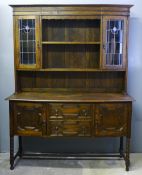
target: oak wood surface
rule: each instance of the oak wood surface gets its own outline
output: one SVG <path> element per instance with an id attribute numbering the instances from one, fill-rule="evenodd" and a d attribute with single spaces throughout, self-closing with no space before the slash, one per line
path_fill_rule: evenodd
<path id="1" fill-rule="evenodd" d="M 18 101 L 41 101 L 61 102 L 98 102 L 118 102 L 122 101 L 123 102 L 129 101 L 133 101 L 133 98 L 128 95 L 126 95 L 119 93 L 102 93 L 84 92 L 78 92 L 66 90 L 57 90 L 52 91 L 51 89 L 51 92 L 38 92 L 40 93 L 34 92 L 23 92 L 14 94 L 7 99 L 13 101 L 13 100 Z"/>
<path id="2" fill-rule="evenodd" d="M 6 99 L 9 100 L 10 120 L 10 159 L 11 169 L 14 169 L 14 135 L 20 136 L 19 147 L 21 150 L 21 136 L 57 137 L 121 137 L 121 154 L 124 158 L 126 163 L 126 170 L 129 170 L 129 152 L 131 132 L 131 124 L 132 106 L 133 98 L 127 94 L 128 54 L 128 25 L 131 5 L 126 5 L 120 4 L 116 5 L 110 4 L 109 5 L 103 4 L 67 5 L 63 4 L 59 5 L 46 5 L 40 4 L 34 5 L 9 5 L 13 8 L 14 30 L 14 51 L 15 73 L 15 93 Z M 31 19 L 35 20 L 35 42 L 36 60 L 35 64 L 21 64 L 20 59 L 20 47 L 19 24 L 19 19 Z M 122 64 L 118 65 L 112 64 L 107 65 L 106 56 L 107 50 L 105 46 L 108 38 L 107 33 L 107 21 L 119 20 L 123 21 L 123 28 L 122 53 Z M 126 144 L 126 155 L 123 154 L 122 139 L 125 135 L 127 139 Z M 111 54 L 116 45 L 111 46 Z M 21 152 L 15 155 L 21 156 Z"/>

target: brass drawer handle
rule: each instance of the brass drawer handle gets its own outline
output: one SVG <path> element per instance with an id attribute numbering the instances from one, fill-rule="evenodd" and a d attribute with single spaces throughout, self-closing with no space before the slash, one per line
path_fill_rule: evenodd
<path id="1" fill-rule="evenodd" d="M 34 130 L 35 128 L 36 127 L 26 126 L 25 125 L 25 129 L 30 130 Z"/>
<path id="2" fill-rule="evenodd" d="M 84 109 L 80 111 L 79 114 L 79 115 L 87 117 L 88 115 L 89 117 L 89 113 L 88 110 Z"/>
<path id="3" fill-rule="evenodd" d="M 56 116 L 60 115 L 57 113 L 59 113 L 58 109 L 55 109 L 55 116 Z"/>
<path id="4" fill-rule="evenodd" d="M 39 116 L 42 116 L 42 113 L 38 113 Z"/>
<path id="5" fill-rule="evenodd" d="M 50 119 L 51 118 L 63 118 L 63 115 L 61 110 L 57 109 L 53 109 L 51 113 Z"/>
<path id="6" fill-rule="evenodd" d="M 17 116 L 20 116 L 22 114 L 19 112 L 18 111 Z"/>
<path id="7" fill-rule="evenodd" d="M 59 129 L 58 125 L 57 127 L 56 125 L 55 130 L 58 131 Z"/>
<path id="8" fill-rule="evenodd" d="M 79 133 L 74 131 L 74 132 L 67 131 L 63 131 L 63 135 L 77 135 Z"/>
<path id="9" fill-rule="evenodd" d="M 88 111 L 84 109 L 83 111 L 82 109 L 82 111 L 85 117 L 86 116 L 88 115 Z"/>

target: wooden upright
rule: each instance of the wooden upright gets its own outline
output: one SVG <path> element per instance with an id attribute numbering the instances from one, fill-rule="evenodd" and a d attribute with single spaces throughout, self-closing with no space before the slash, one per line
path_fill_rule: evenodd
<path id="1" fill-rule="evenodd" d="M 94 137 L 120 137 L 120 143 L 119 156 L 124 158 L 126 165 L 126 170 L 129 171 L 129 155 L 131 131 L 131 121 L 132 99 L 127 93 L 127 69 L 128 61 L 127 57 L 128 41 L 128 30 L 129 10 L 132 5 L 11 5 L 13 8 L 14 32 L 14 42 L 15 80 L 15 93 L 9 97 L 10 123 L 10 168 L 14 169 L 14 161 L 17 156 L 24 156 L 24 152 L 22 148 L 22 136 L 34 136 L 43 137 L 48 139 L 52 137 L 69 137 L 65 139 L 72 137 Z M 19 136 L 19 150 L 14 157 L 14 136 Z M 126 152 L 123 151 L 123 137 L 126 137 Z"/>

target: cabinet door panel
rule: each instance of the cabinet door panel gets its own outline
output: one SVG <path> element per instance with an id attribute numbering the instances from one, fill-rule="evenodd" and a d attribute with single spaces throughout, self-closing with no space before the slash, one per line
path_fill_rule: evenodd
<path id="1" fill-rule="evenodd" d="M 39 18 L 34 16 L 18 16 L 16 17 L 15 18 L 15 24 L 16 32 L 15 39 L 16 45 L 15 50 L 16 64 L 17 68 L 39 68 L 40 66 L 40 61 L 39 54 L 40 49 L 39 34 Z"/>
<path id="2" fill-rule="evenodd" d="M 102 67 L 105 68 L 111 69 L 116 68 L 125 68 L 126 64 L 126 28 L 126 24 L 127 18 L 125 17 L 114 16 L 112 17 L 108 16 L 103 18 L 103 58 Z"/>
<path id="3" fill-rule="evenodd" d="M 128 114 L 128 104 L 126 103 L 103 103 L 101 104 L 97 104 L 95 110 L 95 122 L 94 120 L 95 126 L 95 135 L 98 136 L 117 136 L 126 135 L 127 133 L 127 128 L 129 120 L 130 120 Z"/>
<path id="4" fill-rule="evenodd" d="M 14 130 L 15 134 L 22 135 L 34 135 L 41 136 L 46 134 L 46 115 L 45 110 L 42 104 L 36 103 L 29 103 L 19 102 L 14 104 Z"/>

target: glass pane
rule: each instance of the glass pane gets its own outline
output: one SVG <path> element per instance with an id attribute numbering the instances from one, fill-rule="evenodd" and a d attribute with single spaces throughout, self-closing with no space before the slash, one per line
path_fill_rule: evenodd
<path id="1" fill-rule="evenodd" d="M 35 35 L 35 19 L 20 19 L 19 22 L 19 27 L 20 43 L 20 64 L 35 64 L 36 62 L 36 58 L 35 60 L 36 55 L 36 51 L 35 44 L 36 46 Z"/>
<path id="2" fill-rule="evenodd" d="M 124 25 L 124 21 L 122 20 L 111 20 L 107 21 L 106 38 L 106 45 L 105 49 L 106 59 L 106 65 L 122 65 L 122 61 L 123 49 L 122 50 L 123 46 L 123 39 Z"/>
<path id="3" fill-rule="evenodd" d="M 107 54 L 106 57 L 106 64 L 109 65 L 122 65 L 122 54 Z"/>

